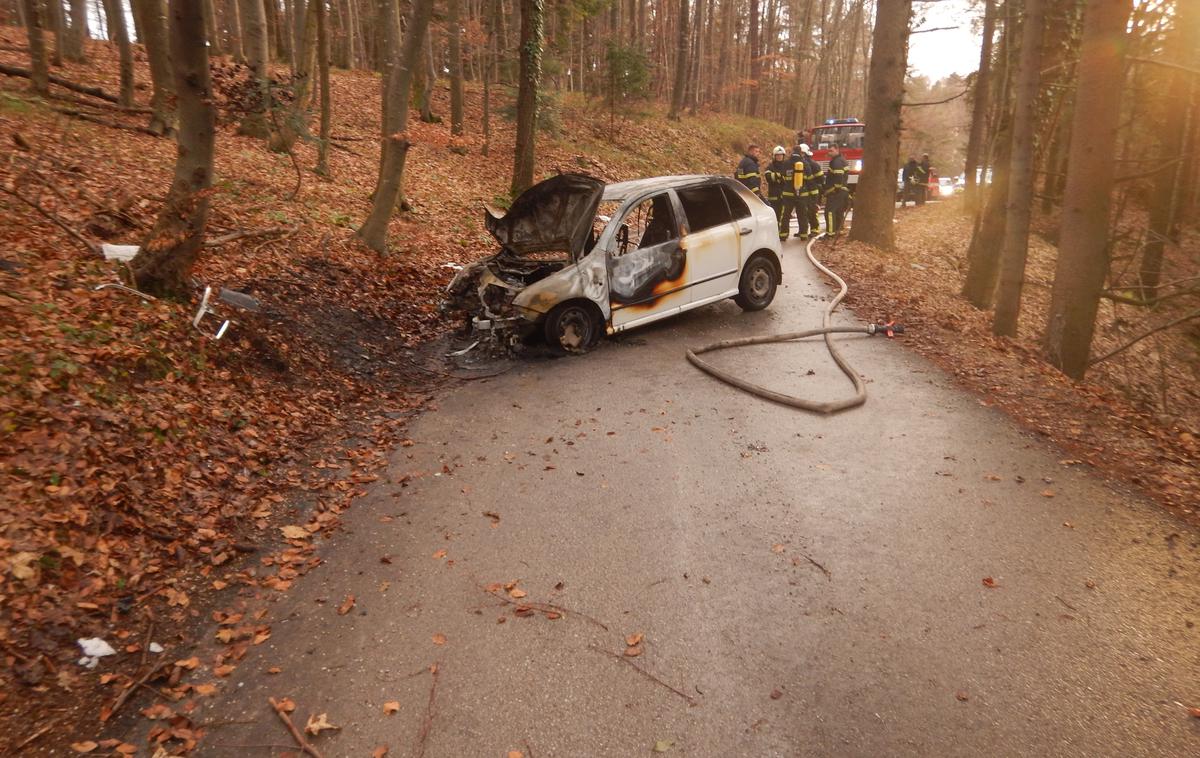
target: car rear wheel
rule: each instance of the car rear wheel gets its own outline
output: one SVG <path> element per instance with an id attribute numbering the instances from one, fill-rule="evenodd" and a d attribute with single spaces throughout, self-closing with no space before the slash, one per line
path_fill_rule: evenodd
<path id="1" fill-rule="evenodd" d="M 764 256 L 759 255 L 752 258 L 744 267 L 739 285 L 739 294 L 733 299 L 744 311 L 757 311 L 768 307 L 773 300 L 778 286 L 778 273 L 771 261 Z"/>
<path id="2" fill-rule="evenodd" d="M 547 344 L 553 349 L 561 353 L 580 354 L 586 352 L 597 342 L 601 333 L 601 323 L 593 308 L 584 302 L 576 301 L 561 304 L 552 309 L 544 321 L 544 332 Z"/>

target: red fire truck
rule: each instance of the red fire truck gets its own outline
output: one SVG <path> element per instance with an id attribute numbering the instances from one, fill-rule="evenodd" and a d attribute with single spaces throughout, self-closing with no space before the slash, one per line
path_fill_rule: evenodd
<path id="1" fill-rule="evenodd" d="M 846 160 L 848 170 L 847 183 L 851 192 L 855 192 L 863 166 L 863 154 L 866 125 L 855 117 L 836 119 L 828 119 L 821 125 L 812 127 L 807 134 L 801 134 L 802 140 L 807 139 L 814 156 L 823 169 L 827 171 L 830 157 L 829 148 L 836 144 L 841 150 L 842 157 Z M 936 171 L 931 170 L 928 179 L 927 197 L 933 199 L 939 197 L 939 181 Z M 898 186 L 897 192 L 899 196 L 903 186 Z"/>
<path id="2" fill-rule="evenodd" d="M 820 164 L 823 171 L 828 169 L 830 156 L 829 148 L 834 145 L 840 147 L 842 156 L 846 161 L 848 170 L 847 183 L 851 192 L 855 192 L 861 171 L 866 125 L 856 118 L 842 118 L 840 119 L 828 119 L 821 125 L 812 127 L 808 133 L 809 144 L 815 160 Z"/>

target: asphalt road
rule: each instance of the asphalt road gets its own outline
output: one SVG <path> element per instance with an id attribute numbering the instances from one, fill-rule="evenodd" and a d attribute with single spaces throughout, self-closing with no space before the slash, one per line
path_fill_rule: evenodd
<path id="1" fill-rule="evenodd" d="M 1200 535 L 1138 496 L 1117 489 L 965 391 L 902 345 L 877 338 L 846 337 L 843 351 L 870 383 L 866 407 L 828 418 L 777 407 L 723 386 L 685 363 L 684 347 L 727 337 L 816 327 L 828 292 L 793 242 L 785 252 L 785 284 L 771 310 L 747 316 L 727 302 L 628 335 L 580 358 L 532 361 L 492 380 L 463 383 L 411 427 L 413 446 L 397 448 L 386 477 L 346 515 L 346 528 L 321 549 L 325 562 L 271 607 L 272 637 L 252 651 L 196 720 L 211 722 L 200 756 L 278 755 L 255 745 L 291 743 L 266 697 L 292 697 L 298 722 L 323 711 L 341 730 L 316 739 L 326 756 L 365 756 L 386 743 L 389 756 L 638 756 L 660 747 L 678 756 L 1190 756 L 1200 754 L 1200 722 L 1184 707 L 1200 705 Z M 738 367 L 769 385 L 829 399 L 851 390 L 818 341 L 713 354 L 714 362 Z M 563 616 L 514 616 L 515 606 L 486 593 L 489 584 L 515 582 L 528 601 L 555 604 Z M 622 655 L 632 634 L 644 634 L 637 658 Z M 339 617 L 335 607 L 353 593 L 355 610 Z"/>

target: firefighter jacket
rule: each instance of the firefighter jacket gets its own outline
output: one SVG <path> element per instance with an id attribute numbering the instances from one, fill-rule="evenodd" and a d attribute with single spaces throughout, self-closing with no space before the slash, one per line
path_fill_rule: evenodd
<path id="1" fill-rule="evenodd" d="M 761 182 L 758 161 L 753 157 L 745 154 L 739 163 L 735 174 L 735 178 L 752 191 L 761 196 Z"/>
<path id="2" fill-rule="evenodd" d="M 902 173 L 902 180 L 905 185 L 917 183 L 917 179 L 916 178 L 919 167 L 915 159 L 911 159 L 903 166 Z"/>
<path id="3" fill-rule="evenodd" d="M 920 164 L 915 167 L 914 172 L 914 183 L 919 184 L 928 184 L 930 176 L 930 164 L 927 160 L 923 160 Z"/>
<path id="4" fill-rule="evenodd" d="M 771 200 L 777 200 L 783 195 L 791 196 L 791 186 L 787 183 L 789 179 L 788 174 L 789 169 L 794 170 L 786 160 L 772 160 L 764 173 L 767 183 L 767 198 Z"/>
<path id="5" fill-rule="evenodd" d="M 847 162 L 841 155 L 837 155 L 830 160 L 828 170 L 825 177 L 825 195 L 827 196 L 837 192 L 848 192 L 847 179 Z"/>
<path id="6" fill-rule="evenodd" d="M 825 175 L 819 163 L 809 155 L 803 157 L 805 165 L 805 171 L 803 185 L 803 195 L 814 199 L 819 196 L 821 188 Z"/>

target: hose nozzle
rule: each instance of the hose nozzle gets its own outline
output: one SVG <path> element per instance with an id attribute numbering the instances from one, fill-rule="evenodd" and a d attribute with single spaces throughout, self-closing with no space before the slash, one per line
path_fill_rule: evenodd
<path id="1" fill-rule="evenodd" d="M 869 334 L 873 335 L 878 334 L 882 334 L 891 339 L 896 334 L 905 334 L 905 327 L 901 324 L 897 324 L 894 320 L 889 322 L 877 324 L 871 324 Z"/>

